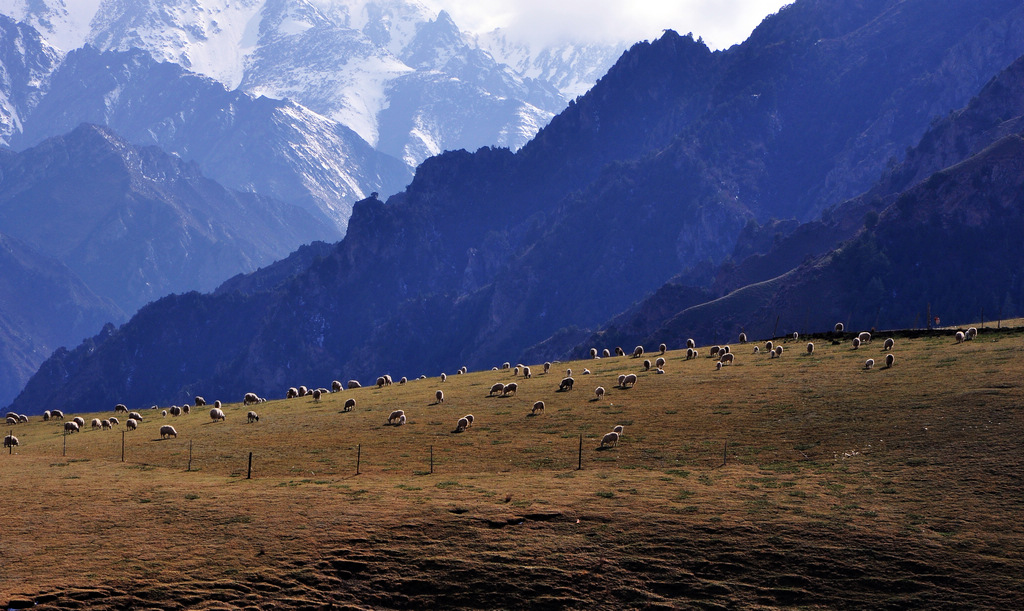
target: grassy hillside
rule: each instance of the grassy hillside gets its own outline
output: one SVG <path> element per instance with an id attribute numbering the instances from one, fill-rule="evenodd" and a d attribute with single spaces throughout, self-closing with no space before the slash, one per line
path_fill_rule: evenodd
<path id="1" fill-rule="evenodd" d="M 191 609 L 377 607 L 700 607 L 805 605 L 834 607 L 1013 606 L 1024 585 L 1020 438 L 1024 435 L 1020 405 L 1024 331 L 984 329 L 977 340 L 956 345 L 950 332 L 896 335 L 895 367 L 864 370 L 865 358 L 883 362 L 882 337 L 854 351 L 847 335 L 837 344 L 817 336 L 813 356 L 805 353 L 806 340 L 788 341 L 781 359 L 752 354 L 754 344 L 733 345 L 737 362 L 717 372 L 705 346 L 696 361 L 669 351 L 664 375 L 642 371 L 641 360 L 623 357 L 558 364 L 527 381 L 508 372 L 486 371 L 334 393 L 315 404 L 309 397 L 260 404 L 260 422 L 248 424 L 242 404 L 226 405 L 227 422 L 211 423 L 205 408 L 175 419 L 147 409 L 139 430 L 125 433 L 125 462 L 121 462 L 122 431 L 86 431 L 63 438 L 60 423 L 39 421 L 9 426 L 22 445 L 0 456 L 0 486 L 4 487 L 5 526 L 0 542 L 0 602 L 49 608 L 187 608 Z M 626 431 L 617 447 L 598 451 L 601 436 L 619 423 Z M 517 396 L 487 397 L 493 382 L 519 382 Z M 384 423 L 392 409 L 404 409 L 410 421 L 400 428 Z M 567 366 L 574 371 L 575 390 L 555 392 Z M 464 433 L 452 433 L 457 419 L 471 412 L 476 422 Z M 620 373 L 639 373 L 634 389 L 615 387 Z M 178 438 L 159 439 L 162 424 L 174 424 Z M 544 414 L 528 415 L 536 400 L 546 402 Z M 358 401 L 353 412 L 341 412 L 347 398 Z M 609 391 L 601 401 L 592 392 L 599 384 Z M 249 452 L 253 453 L 252 479 L 246 479 Z M 445 403 L 434 404 L 437 389 L 444 390 Z M 583 470 L 576 470 L 581 435 Z M 331 380 L 295 380 L 323 386 Z"/>

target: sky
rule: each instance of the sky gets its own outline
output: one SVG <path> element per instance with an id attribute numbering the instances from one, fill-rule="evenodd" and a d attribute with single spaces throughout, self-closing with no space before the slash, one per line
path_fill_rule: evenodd
<path id="1" fill-rule="evenodd" d="M 504 26 L 514 38 L 540 43 L 570 40 L 581 42 L 630 42 L 655 39 L 666 29 L 672 29 L 681 34 L 692 32 L 695 37 L 701 37 L 711 49 L 722 49 L 743 41 L 764 18 L 792 1 L 772 0 L 427 0 L 427 4 L 447 10 L 461 29 L 479 33 Z"/>

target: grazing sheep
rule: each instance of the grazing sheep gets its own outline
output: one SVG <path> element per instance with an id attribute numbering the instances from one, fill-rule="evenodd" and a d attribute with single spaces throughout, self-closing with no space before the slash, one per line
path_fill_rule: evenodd
<path id="1" fill-rule="evenodd" d="M 51 418 L 63 420 L 64 418 L 64 414 L 61 410 L 57 409 L 53 410 L 51 410 Z"/>
<path id="2" fill-rule="evenodd" d="M 214 407 L 219 408 L 223 407 L 222 406 L 222 404 L 220 400 L 216 400 L 214 403 Z"/>
<path id="3" fill-rule="evenodd" d="M 664 354 L 667 350 L 667 346 L 664 342 L 659 345 L 660 354 Z"/>
<path id="4" fill-rule="evenodd" d="M 254 393 L 249 392 L 244 395 L 243 405 L 247 406 L 251 404 L 257 404 L 259 397 Z"/>
<path id="5" fill-rule="evenodd" d="M 721 370 L 723 365 L 721 361 L 717 361 L 719 362 L 716 362 L 716 371 L 719 370 Z"/>
<path id="6" fill-rule="evenodd" d="M 589 352 L 590 352 L 590 357 L 593 358 L 597 358 L 598 354 L 598 350 L 595 348 L 591 348 Z"/>
<path id="7" fill-rule="evenodd" d="M 356 405 L 356 401 L 354 398 L 350 398 L 345 401 L 343 408 L 343 411 L 347 412 L 353 410 Z"/>
<path id="8" fill-rule="evenodd" d="M 290 387 L 286 392 L 286 398 L 289 399 L 296 398 L 300 395 L 298 389 L 294 387 Z"/>
<path id="9" fill-rule="evenodd" d="M 396 420 L 405 415 L 404 410 L 396 410 L 391 412 L 387 420 L 387 424 L 391 424 Z"/>
<path id="10" fill-rule="evenodd" d="M 605 358 L 610 358 L 611 354 L 610 350 L 606 348 L 602 352 L 602 356 Z"/>
<path id="11" fill-rule="evenodd" d="M 18 419 L 14 416 L 7 416 L 6 419 L 6 424 L 9 425 L 13 425 L 18 424 Z"/>
<path id="12" fill-rule="evenodd" d="M 622 433 L 623 435 L 624 429 L 623 425 L 617 425 L 611 430 L 616 433 L 618 433 L 621 437 Z"/>
<path id="13" fill-rule="evenodd" d="M 28 416 L 24 414 L 20 414 L 18 417 L 19 422 L 24 423 L 30 422 Z"/>
<path id="14" fill-rule="evenodd" d="M 194 405 L 197 407 L 205 406 L 206 402 L 204 398 L 200 396 L 196 396 L 194 399 Z"/>
<path id="15" fill-rule="evenodd" d="M 102 429 L 110 429 L 112 428 L 112 424 L 109 419 L 106 419 L 101 421 L 101 425 Z"/>
<path id="16" fill-rule="evenodd" d="M 347 384 L 347 388 L 350 389 L 354 389 L 361 388 L 361 384 L 356 380 L 349 380 Z"/>
<path id="17" fill-rule="evenodd" d="M 806 347 L 807 353 L 808 355 L 812 355 L 814 351 L 814 346 L 813 342 L 809 342 Z"/>
<path id="18" fill-rule="evenodd" d="M 691 338 L 686 340 L 686 344 L 687 348 L 695 349 L 696 347 L 695 342 L 696 341 Z"/>
<path id="19" fill-rule="evenodd" d="M 463 417 L 468 421 L 470 427 L 474 422 L 474 416 L 471 414 L 467 414 L 467 415 Z"/>
<path id="20" fill-rule="evenodd" d="M 502 395 L 506 396 L 510 394 L 517 394 L 518 387 L 517 383 L 513 382 L 505 385 L 502 391 Z"/>
<path id="21" fill-rule="evenodd" d="M 126 430 L 136 430 L 139 422 L 133 419 L 128 419 L 126 422 Z M 66 429 L 66 425 L 69 423 L 66 423 L 65 427 Z M 73 422 L 69 424 L 74 424 Z"/>
<path id="22" fill-rule="evenodd" d="M 617 379 L 618 386 L 620 386 L 621 387 L 625 379 L 625 374 L 620 374 Z"/>
<path id="23" fill-rule="evenodd" d="M 166 417 L 167 415 L 167 410 L 162 410 L 161 415 L 162 417 Z"/>
<path id="24" fill-rule="evenodd" d="M 118 418 L 114 417 L 111 417 L 107 420 L 113 425 L 119 425 L 119 421 Z"/>
<path id="25" fill-rule="evenodd" d="M 733 364 L 734 360 L 734 354 L 730 353 L 726 353 L 720 356 L 720 361 L 723 365 L 726 364 Z"/>
<path id="26" fill-rule="evenodd" d="M 724 354 L 731 353 L 731 349 L 730 346 L 726 345 L 724 346 L 722 346 L 722 347 L 719 354 Z"/>
<path id="27" fill-rule="evenodd" d="M 713 358 L 717 357 L 721 351 L 721 347 L 716 345 L 717 346 L 712 346 L 710 350 L 710 357 Z"/>
<path id="28" fill-rule="evenodd" d="M 71 420 L 75 423 L 80 427 L 84 427 L 85 425 L 85 420 L 80 417 L 76 417 Z"/>
<path id="29" fill-rule="evenodd" d="M 612 431 L 604 435 L 601 442 L 600 448 L 604 448 L 607 444 L 611 446 L 616 445 L 619 438 L 619 433 Z"/>
<path id="30" fill-rule="evenodd" d="M 160 435 L 162 439 L 164 438 L 177 437 L 177 433 L 173 426 L 169 425 L 163 425 L 160 429 Z"/>
<path id="31" fill-rule="evenodd" d="M 519 374 L 520 368 L 517 364 L 517 366 L 513 368 L 512 372 L 513 376 L 518 376 Z"/>
<path id="32" fill-rule="evenodd" d="M 70 433 L 79 432 L 80 428 L 79 424 L 73 421 L 69 421 L 64 423 L 64 429 L 65 433 Z"/>
<path id="33" fill-rule="evenodd" d="M 488 397 L 492 396 L 496 393 L 501 393 L 504 388 L 504 383 L 494 383 L 490 389 Z"/>
<path id="34" fill-rule="evenodd" d="M 571 391 L 573 387 L 574 383 L 574 379 L 571 377 L 567 377 L 560 381 L 559 391 Z"/>
<path id="35" fill-rule="evenodd" d="M 403 376 L 400 380 L 398 384 L 403 385 L 407 383 L 407 377 Z"/>
<path id="36" fill-rule="evenodd" d="M 792 338 L 794 341 L 798 341 L 799 339 L 799 333 L 797 332 L 793 332 L 792 337 Z"/>
<path id="37" fill-rule="evenodd" d="M 545 407 L 544 401 L 536 401 L 531 410 L 531 414 L 535 414 L 539 411 L 544 411 Z"/>
<path id="38" fill-rule="evenodd" d="M 303 397 L 309 394 L 309 390 L 306 386 L 302 385 L 301 384 L 298 388 L 298 395 L 299 397 Z"/>
<path id="39" fill-rule="evenodd" d="M 341 382 L 337 380 L 333 380 L 331 386 L 332 392 L 340 392 L 343 388 L 343 386 Z"/>
<path id="40" fill-rule="evenodd" d="M 685 360 L 691 360 L 693 357 L 693 352 L 694 352 L 692 348 L 687 348 L 685 355 Z"/>
<path id="41" fill-rule="evenodd" d="M 745 344 L 747 341 L 747 336 L 744 331 L 739 334 L 739 335 L 738 339 L 741 344 Z"/>
<path id="42" fill-rule="evenodd" d="M 532 372 L 530 367 L 528 366 L 524 366 L 523 371 L 523 375 L 524 379 L 531 379 L 532 377 Z"/>
<path id="43" fill-rule="evenodd" d="M 42 415 L 42 417 L 44 421 L 48 421 L 51 417 L 51 412 L 47 409 Z"/>
<path id="44" fill-rule="evenodd" d="M 765 345 L 765 350 L 771 353 L 774 349 L 774 345 L 772 341 L 767 341 Z"/>
<path id="45" fill-rule="evenodd" d="M 590 375 L 591 373 L 589 369 L 584 369 L 582 373 L 582 375 Z"/>
<path id="46" fill-rule="evenodd" d="M 662 368 L 657 368 L 655 371 L 656 374 L 665 374 L 665 370 Z"/>
<path id="47" fill-rule="evenodd" d="M 502 366 L 503 371 L 504 370 L 508 370 L 511 369 L 511 365 L 510 362 L 504 362 Z"/>
<path id="48" fill-rule="evenodd" d="M 5 448 L 11 448 L 19 446 L 19 442 L 18 438 L 14 436 L 9 434 L 4 437 L 3 446 Z"/>
<path id="49" fill-rule="evenodd" d="M 117 404 L 114 409 L 115 413 L 128 413 L 128 408 L 123 404 Z"/>
<path id="50" fill-rule="evenodd" d="M 965 340 L 972 340 L 976 338 L 978 331 L 975 327 L 969 327 L 965 334 Z"/>
<path id="51" fill-rule="evenodd" d="M 436 404 L 437 403 L 439 404 L 444 402 L 444 396 L 443 391 L 439 390 L 438 389 L 435 393 Z M 504 394 L 504 389 L 503 392 Z"/>
<path id="52" fill-rule="evenodd" d="M 190 414 L 191 407 L 187 404 L 182 406 L 182 408 L 183 414 L 187 415 Z M 261 399 L 262 403 L 263 399 Z"/>
<path id="53" fill-rule="evenodd" d="M 605 387 L 600 386 L 595 389 L 596 398 L 599 400 L 602 399 L 606 392 L 604 388 Z"/>
<path id="54" fill-rule="evenodd" d="M 566 377 L 571 377 L 572 373 L 572 369 L 571 368 L 567 368 L 569 369 L 566 369 Z"/>
<path id="55" fill-rule="evenodd" d="M 776 357 L 781 357 L 784 351 L 783 346 L 780 345 L 775 347 L 775 351 Z"/>
<path id="56" fill-rule="evenodd" d="M 859 348 L 861 344 L 861 340 L 858 338 L 853 338 L 852 343 L 853 349 L 859 349 Z"/>
<path id="57" fill-rule="evenodd" d="M 889 337 L 885 340 L 883 344 L 883 351 L 887 351 L 892 349 L 894 346 L 894 338 Z"/>
<path id="58" fill-rule="evenodd" d="M 643 365 L 644 372 L 645 371 L 649 371 L 651 367 L 651 363 L 650 360 L 644 360 Z"/>
<path id="59" fill-rule="evenodd" d="M 92 429 L 100 429 L 102 428 L 102 424 L 100 420 L 101 419 L 95 418 L 93 419 L 92 419 L 90 424 Z"/>
<path id="60" fill-rule="evenodd" d="M 885 360 L 885 368 L 890 368 L 894 365 L 894 361 L 895 359 L 894 355 L 890 353 L 886 355 Z"/>
<path id="61" fill-rule="evenodd" d="M 867 343 L 871 342 L 871 333 L 866 331 L 865 332 L 861 332 L 858 336 L 858 337 L 861 341 L 861 343 Z"/>
<path id="62" fill-rule="evenodd" d="M 840 333 L 844 331 L 844 324 L 841 322 L 839 322 L 835 324 L 834 329 L 835 332 Z"/>
<path id="63" fill-rule="evenodd" d="M 247 414 L 247 422 L 250 423 L 258 422 L 259 420 L 259 415 L 254 411 L 249 411 Z"/>
<path id="64" fill-rule="evenodd" d="M 955 339 L 957 344 L 961 343 L 965 341 L 965 334 L 961 331 L 957 331 L 955 335 Z"/>
<path id="65" fill-rule="evenodd" d="M 211 409 L 209 413 L 210 417 L 213 421 L 225 421 L 226 417 L 225 413 L 219 408 L 215 408 L 217 407 Z"/>
<path id="66" fill-rule="evenodd" d="M 386 380 L 383 376 L 379 376 L 376 381 L 376 384 L 378 388 L 382 388 L 386 384 Z M 444 374 L 442 374 L 442 381 L 444 381 Z"/>
<path id="67" fill-rule="evenodd" d="M 622 384 L 622 388 L 630 387 L 634 386 L 637 380 L 636 374 L 627 374 L 623 380 Z"/>
<path id="68" fill-rule="evenodd" d="M 615 350 L 616 356 L 624 356 L 625 354 L 624 350 L 620 347 L 616 347 Z"/>
<path id="69" fill-rule="evenodd" d="M 404 414 L 399 417 L 399 418 L 396 424 L 396 426 L 402 426 L 406 424 L 407 420 L 406 415 Z"/>
<path id="70" fill-rule="evenodd" d="M 440 375 L 440 380 L 443 384 L 445 382 L 447 377 L 446 373 L 442 372 Z"/>
<path id="71" fill-rule="evenodd" d="M 642 346 L 636 346 L 632 354 L 633 358 L 638 358 L 644 355 L 644 350 Z"/>
<path id="72" fill-rule="evenodd" d="M 545 362 L 543 366 L 543 373 L 545 374 L 549 373 L 551 365 L 551 363 L 549 362 Z"/>
<path id="73" fill-rule="evenodd" d="M 143 419 L 141 415 L 137 412 L 131 412 L 128 417 L 129 419 L 133 419 L 141 422 Z"/>
<path id="74" fill-rule="evenodd" d="M 759 346 L 754 346 L 753 354 L 759 354 L 760 350 Z"/>
<path id="75" fill-rule="evenodd" d="M 872 369 L 874 365 L 874 359 L 870 358 L 865 361 L 865 369 Z"/>
<path id="76" fill-rule="evenodd" d="M 322 395 L 322 393 L 320 389 L 315 389 L 312 394 L 313 398 L 314 403 L 319 403 Z"/>
<path id="77" fill-rule="evenodd" d="M 458 419 L 455 430 L 452 432 L 458 433 L 462 433 L 469 427 L 469 422 L 465 417 Z"/>

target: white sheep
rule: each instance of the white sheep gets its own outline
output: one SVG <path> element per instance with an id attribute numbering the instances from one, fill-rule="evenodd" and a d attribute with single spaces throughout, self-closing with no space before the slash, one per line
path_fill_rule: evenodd
<path id="1" fill-rule="evenodd" d="M 571 377 L 572 375 L 572 369 L 567 367 L 565 375 L 567 377 Z"/>
<path id="2" fill-rule="evenodd" d="M 332 380 L 331 388 L 332 392 L 338 392 L 342 391 L 343 387 L 342 383 L 338 380 L 334 380 L 333 382 Z M 252 395 L 255 396 L 255 394 Z"/>
<path id="3" fill-rule="evenodd" d="M 128 408 L 123 404 L 117 404 L 114 409 L 115 413 L 128 413 Z"/>
<path id="4" fill-rule="evenodd" d="M 781 357 L 784 351 L 784 347 L 780 345 L 775 347 L 775 353 L 776 357 Z"/>
<path id="5" fill-rule="evenodd" d="M 167 410 L 162 410 L 161 412 L 161 416 L 164 417 L 166 417 L 168 413 Z"/>
<path id="6" fill-rule="evenodd" d="M 696 345 L 695 346 L 695 342 L 696 341 L 691 338 L 686 340 L 686 344 L 687 348 L 695 349 Z"/>
<path id="7" fill-rule="evenodd" d="M 727 353 L 731 353 L 731 347 L 727 345 L 723 345 L 720 351 L 720 354 Z"/>
<path id="8" fill-rule="evenodd" d="M 600 386 L 598 386 L 595 390 L 596 398 L 599 400 L 603 398 L 606 392 L 604 387 Z"/>
<path id="9" fill-rule="evenodd" d="M 512 394 L 514 395 L 517 394 L 518 387 L 517 383 L 513 382 L 505 385 L 502 391 L 502 395 L 505 396 Z"/>
<path id="10" fill-rule="evenodd" d="M 665 370 L 662 368 L 657 368 L 655 371 L 656 374 L 665 374 Z"/>
<path id="11" fill-rule="evenodd" d="M 102 424 L 101 420 L 97 418 L 93 418 L 90 423 L 92 429 L 102 429 Z"/>
<path id="12" fill-rule="evenodd" d="M 644 371 L 649 371 L 652 365 L 650 360 L 645 359 L 643 362 L 643 367 Z"/>
<path id="13" fill-rule="evenodd" d="M 171 406 L 168 410 L 171 416 L 176 417 L 180 416 L 182 412 L 181 408 L 177 406 Z"/>
<path id="14" fill-rule="evenodd" d="M 955 335 L 955 339 L 957 344 L 961 343 L 965 341 L 965 333 L 961 331 L 957 331 Z"/>
<path id="15" fill-rule="evenodd" d="M 612 431 L 604 435 L 601 442 L 600 448 L 603 448 L 607 445 L 613 446 L 616 445 L 619 439 L 619 433 Z"/>
<path id="16" fill-rule="evenodd" d="M 14 416 L 7 416 L 5 421 L 7 425 L 13 425 L 18 424 L 18 418 Z"/>
<path id="17" fill-rule="evenodd" d="M 895 359 L 894 355 L 890 353 L 886 355 L 885 360 L 885 366 L 886 368 L 890 368 L 894 365 L 894 361 Z"/>
<path id="18" fill-rule="evenodd" d="M 606 348 L 602 352 L 602 356 L 605 358 L 610 358 L 611 354 L 610 350 Z"/>
<path id="19" fill-rule="evenodd" d="M 861 343 L 869 343 L 871 340 L 871 333 L 866 331 L 865 332 L 861 332 L 858 336 L 858 337 L 861 341 Z"/>
<path id="20" fill-rule="evenodd" d="M 80 428 L 79 424 L 73 421 L 69 421 L 64 423 L 64 429 L 65 433 L 70 433 L 79 432 Z"/>
<path id="21" fill-rule="evenodd" d="M 315 389 L 312 394 L 313 396 L 313 401 L 317 403 L 319 403 L 322 395 L 321 391 L 319 389 Z"/>
<path id="22" fill-rule="evenodd" d="M 542 413 L 545 409 L 545 405 L 544 401 L 536 401 L 531 410 L 531 414 L 535 414 L 540 411 Z"/>
<path id="23" fill-rule="evenodd" d="M 254 411 L 249 411 L 247 414 L 247 422 L 250 423 L 258 422 L 259 420 L 259 415 Z"/>
<path id="24" fill-rule="evenodd" d="M 396 424 L 396 426 L 402 426 L 406 424 L 407 420 L 406 414 L 402 414 L 399 418 Z"/>
<path id="25" fill-rule="evenodd" d="M 667 346 L 664 342 L 659 345 L 660 354 L 664 354 L 667 350 Z"/>
<path id="26" fill-rule="evenodd" d="M 717 346 L 712 346 L 710 349 L 710 357 L 713 358 L 717 357 L 721 351 L 721 347 L 716 345 Z"/>
<path id="27" fill-rule="evenodd" d="M 844 331 L 844 324 L 841 322 L 837 322 L 834 327 L 835 332 L 840 333 Z"/>
<path id="28" fill-rule="evenodd" d="M 294 387 L 290 387 L 286 392 L 286 399 L 299 398 L 299 393 L 298 389 Z"/>
<path id="29" fill-rule="evenodd" d="M 10 434 L 4 437 L 3 446 L 5 448 L 11 448 L 19 446 L 19 441 L 17 437 Z"/>
<path id="30" fill-rule="evenodd" d="M 504 370 L 508 370 L 511 369 L 511 365 L 510 362 L 504 362 L 502 366 L 503 371 Z"/>
<path id="31" fill-rule="evenodd" d="M 592 347 L 589 352 L 591 358 L 597 358 L 598 356 L 598 351 L 597 349 Z"/>
<path id="32" fill-rule="evenodd" d="M 298 388 L 298 395 L 299 397 L 303 397 L 309 394 L 309 389 L 304 385 L 300 385 Z"/>
<path id="33" fill-rule="evenodd" d="M 76 417 L 72 419 L 72 421 L 77 424 L 80 428 L 85 426 L 85 420 L 80 417 Z"/>
<path id="34" fill-rule="evenodd" d="M 463 417 L 457 421 L 456 427 L 454 432 L 459 433 L 463 432 L 467 429 L 469 425 L 469 421 Z"/>
<path id="35" fill-rule="evenodd" d="M 471 414 L 467 414 L 467 415 L 463 417 L 468 421 L 470 427 L 474 423 L 475 417 Z"/>
<path id="36" fill-rule="evenodd" d="M 728 364 L 733 364 L 734 360 L 734 354 L 730 353 L 721 354 L 720 361 L 723 365 Z"/>
<path id="37" fill-rule="evenodd" d="M 765 350 L 771 353 L 774 349 L 774 345 L 772 341 L 767 341 L 765 345 Z"/>
<path id="38" fill-rule="evenodd" d="M 637 374 L 629 374 L 625 376 L 625 377 L 622 383 L 622 388 L 626 388 L 627 386 L 632 387 L 634 386 L 637 380 Z"/>
<path id="39" fill-rule="evenodd" d="M 644 355 L 644 348 L 641 346 L 636 346 L 632 354 L 633 358 L 638 358 Z"/>
<path id="40" fill-rule="evenodd" d="M 885 340 L 883 344 L 883 351 L 887 351 L 892 349 L 894 346 L 894 338 L 889 337 Z"/>
<path id="41" fill-rule="evenodd" d="M 723 364 L 721 361 L 717 361 L 719 362 L 716 362 L 716 371 L 721 370 L 723 366 Z"/>
<path id="42" fill-rule="evenodd" d="M 440 375 L 440 380 L 443 384 L 445 382 L 447 377 L 446 373 L 442 372 Z"/>
<path id="43" fill-rule="evenodd" d="M 436 403 L 440 404 L 444 402 L 444 395 L 442 390 L 437 390 L 435 393 L 435 397 Z"/>
<path id="44" fill-rule="evenodd" d="M 195 396 L 194 401 L 194 405 L 197 407 L 205 406 L 206 405 L 206 401 L 205 400 L 202 396 Z"/>
<path id="45" fill-rule="evenodd" d="M 405 414 L 404 410 L 395 410 L 391 412 L 387 420 L 387 424 L 391 424 Z"/>
<path id="46" fill-rule="evenodd" d="M 43 420 L 45 421 L 49 421 L 51 417 L 51 412 L 47 409 L 42 415 Z"/>
<path id="47" fill-rule="evenodd" d="M 226 421 L 226 416 L 223 410 L 218 408 L 212 408 L 209 413 L 211 420 L 215 421 Z"/>
<path id="48" fill-rule="evenodd" d="M 545 362 L 543 366 L 543 373 L 545 374 L 549 373 L 551 365 L 551 363 L 549 362 Z"/>
<path id="49" fill-rule="evenodd" d="M 582 373 L 582 375 L 591 375 L 591 371 L 588 369 L 584 369 Z"/>
<path id="50" fill-rule="evenodd" d="M 398 384 L 403 385 L 407 383 L 407 377 L 403 376 L 400 380 Z"/>
<path id="51" fill-rule="evenodd" d="M 759 346 L 754 346 L 753 353 L 754 354 L 759 354 L 760 350 Z"/>
<path id="52" fill-rule="evenodd" d="M 559 386 L 559 391 L 572 391 L 574 384 L 574 379 L 569 376 L 562 379 Z"/>
<path id="53" fill-rule="evenodd" d="M 617 379 L 617 385 L 621 387 L 625 379 L 625 374 L 620 374 Z"/>
<path id="54" fill-rule="evenodd" d="M 350 389 L 356 389 L 361 388 L 361 385 L 358 380 L 349 380 L 347 383 L 347 388 Z"/>
<path id="55" fill-rule="evenodd" d="M 865 369 L 872 369 L 874 365 L 874 359 L 868 358 L 865 362 Z"/>
<path id="56" fill-rule="evenodd" d="M 112 428 L 112 424 L 109 419 L 106 419 L 101 421 L 101 425 L 102 429 L 110 429 Z"/>
<path id="57" fill-rule="evenodd" d="M 792 337 L 792 338 L 794 341 L 798 341 L 799 339 L 799 333 L 797 332 L 793 332 Z"/>
<path id="58" fill-rule="evenodd" d="M 694 356 L 695 351 L 691 348 L 687 348 L 686 355 L 686 360 L 690 360 L 695 357 Z"/>
<path id="59" fill-rule="evenodd" d="M 183 414 L 187 415 L 190 414 L 191 407 L 187 404 L 186 404 L 182 406 L 182 410 Z M 263 401 L 261 398 L 261 402 Z"/>
<path id="60" fill-rule="evenodd" d="M 114 417 L 111 417 L 107 420 L 113 425 L 119 425 L 120 423 L 118 418 Z"/>
<path id="61" fill-rule="evenodd" d="M 853 338 L 852 343 L 853 349 L 859 349 L 859 348 L 861 344 L 861 340 L 858 338 Z"/>
<path id="62" fill-rule="evenodd" d="M 160 435 L 162 439 L 164 438 L 177 437 L 177 433 L 174 427 L 170 425 L 164 425 L 160 427 Z"/>
<path id="63" fill-rule="evenodd" d="M 137 412 L 131 412 L 128 417 L 129 419 L 133 419 L 141 422 L 143 419 L 141 415 Z"/>
<path id="64" fill-rule="evenodd" d="M 620 357 L 625 355 L 625 354 L 624 350 L 620 347 L 616 347 L 615 350 L 616 356 Z"/>
<path id="65" fill-rule="evenodd" d="M 965 340 L 972 340 L 976 338 L 978 332 L 977 328 L 973 327 L 969 327 L 965 334 Z"/>
<path id="66" fill-rule="evenodd" d="M 55 410 L 51 410 L 51 418 L 63 420 L 64 418 L 64 414 L 61 410 L 57 409 L 53 409 Z"/>
<path id="67" fill-rule="evenodd" d="M 504 384 L 499 382 L 492 385 L 489 392 L 489 397 L 494 395 L 496 393 L 501 393 L 504 388 Z"/>
<path id="68" fill-rule="evenodd" d="M 741 344 L 745 344 L 747 341 L 747 336 L 745 332 L 741 332 L 739 335 L 738 339 Z"/>
<path id="69" fill-rule="evenodd" d="M 528 366 L 524 366 L 523 371 L 523 375 L 524 379 L 531 379 L 532 377 L 532 372 L 530 367 Z"/>
<path id="70" fill-rule="evenodd" d="M 813 342 L 809 342 L 806 347 L 807 353 L 808 355 L 812 355 L 814 351 L 814 346 Z"/>
<path id="71" fill-rule="evenodd" d="M 353 410 L 356 405 L 356 401 L 354 398 L 350 398 L 345 401 L 343 408 L 343 411 L 347 412 Z"/>
<path id="72" fill-rule="evenodd" d="M 129 430 L 136 430 L 139 422 L 133 419 L 129 419 L 127 420 L 126 421 L 126 429 Z M 70 423 L 73 424 L 75 423 Z M 65 427 L 66 429 L 66 424 Z"/>
<path id="73" fill-rule="evenodd" d="M 624 429 L 623 425 L 616 425 L 613 429 L 612 428 L 613 432 L 618 433 L 621 437 L 622 433 L 623 435 Z"/>
<path id="74" fill-rule="evenodd" d="M 659 357 L 655 362 L 655 367 L 660 368 L 664 367 L 666 363 L 666 359 L 663 357 Z"/>

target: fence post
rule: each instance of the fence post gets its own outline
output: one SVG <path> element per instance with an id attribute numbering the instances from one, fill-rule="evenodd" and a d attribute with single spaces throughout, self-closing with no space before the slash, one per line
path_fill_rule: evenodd
<path id="1" fill-rule="evenodd" d="M 66 456 L 66 445 L 67 429 L 65 428 L 63 432 L 63 443 L 62 456 Z"/>
<path id="2" fill-rule="evenodd" d="M 434 470 L 433 451 L 433 447 L 431 444 L 430 449 L 430 474 L 433 474 Z"/>
<path id="3" fill-rule="evenodd" d="M 187 471 L 191 472 L 192 458 L 192 446 L 193 442 L 190 438 L 189 449 L 189 455 Z"/>
<path id="4" fill-rule="evenodd" d="M 252 464 L 252 460 L 253 454 L 252 452 L 249 453 L 248 462 L 248 466 L 247 479 L 251 479 Z"/>
<path id="5" fill-rule="evenodd" d="M 579 437 L 578 463 L 577 471 L 582 469 L 582 434 L 580 434 Z"/>
<path id="6" fill-rule="evenodd" d="M 360 473 L 361 449 L 361 444 L 357 444 L 357 457 L 356 474 L 359 475 Z"/>

